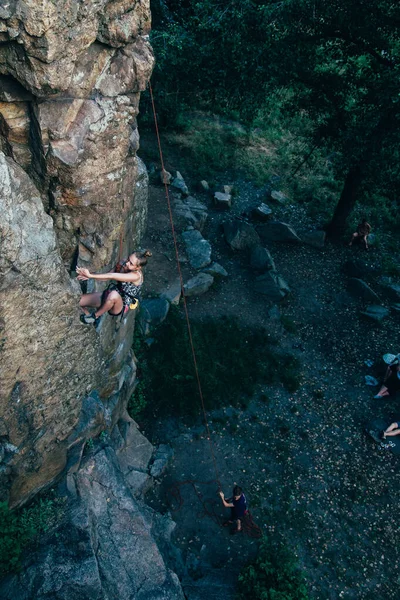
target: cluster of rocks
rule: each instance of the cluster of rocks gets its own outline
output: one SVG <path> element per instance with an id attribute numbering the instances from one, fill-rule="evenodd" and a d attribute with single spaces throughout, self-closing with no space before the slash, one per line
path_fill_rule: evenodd
<path id="1" fill-rule="evenodd" d="M 170 198 L 175 230 L 179 235 L 179 240 L 183 242 L 184 250 L 189 264 L 198 273 L 183 284 L 184 293 L 186 297 L 199 296 L 208 291 L 217 277 L 227 277 L 228 273 L 220 264 L 212 260 L 212 247 L 210 242 L 202 236 L 202 232 L 208 216 L 207 206 L 191 195 L 182 175 L 177 171 L 174 176 L 163 169 L 160 173 L 160 182 L 170 186 Z M 178 304 L 181 296 L 181 284 L 178 280 L 157 298 L 149 298 L 142 301 L 139 321 L 142 332 L 145 336 L 149 336 L 153 328 L 159 324 L 166 318 L 171 304 Z M 208 185 L 204 180 L 202 189 L 207 189 Z M 225 192 L 231 191 L 230 186 L 225 186 Z"/>
<path id="2" fill-rule="evenodd" d="M 347 285 L 348 292 L 354 300 L 360 303 L 360 314 L 376 322 L 380 322 L 385 318 L 389 316 L 391 311 L 396 314 L 400 313 L 400 285 L 395 284 L 390 277 L 379 277 L 379 270 L 360 259 L 355 258 L 344 263 L 343 268 L 344 273 L 348 276 Z M 389 303 L 389 307 L 384 305 Z M 370 284 L 365 281 L 366 278 Z"/>
<path id="3" fill-rule="evenodd" d="M 278 302 L 284 298 L 291 290 L 285 281 L 276 271 L 276 267 L 273 259 L 268 249 L 263 247 L 261 238 L 253 226 L 241 220 L 226 221 L 223 225 L 225 238 L 229 246 L 234 250 L 243 250 L 249 253 L 251 268 L 258 274 L 255 279 L 254 289 L 265 296 L 270 302 Z"/>
<path id="4" fill-rule="evenodd" d="M 67 480 L 59 486 L 58 493 L 66 499 L 63 518 L 26 557 L 20 573 L 6 577 L 0 584 L 0 595 L 3 600 L 15 600 L 55 598 L 70 600 L 99 600 L 105 598 L 117 598 L 124 600 L 131 598 L 146 599 L 183 600 L 184 596 L 178 577 L 168 566 L 171 561 L 171 553 L 175 553 L 174 566 L 182 563 L 177 549 L 173 547 L 170 539 L 176 525 L 168 515 L 161 516 L 144 503 L 144 495 L 154 483 L 154 478 L 162 475 L 173 453 L 171 447 L 163 445 L 156 450 L 140 432 L 134 422 L 125 415 L 117 424 L 110 436 L 97 442 L 85 456 L 78 471 L 69 473 Z"/>

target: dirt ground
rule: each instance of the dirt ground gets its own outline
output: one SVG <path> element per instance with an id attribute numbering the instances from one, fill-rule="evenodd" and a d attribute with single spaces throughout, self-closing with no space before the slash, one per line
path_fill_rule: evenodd
<path id="1" fill-rule="evenodd" d="M 227 175 L 219 182 L 234 185 L 237 192 L 230 214 L 215 211 L 208 195 L 196 191 L 189 173 L 182 172 L 190 188 L 209 208 L 209 217 L 203 234 L 213 245 L 213 258 L 228 271 L 229 276 L 212 287 L 207 294 L 187 301 L 192 319 L 236 315 L 246 327 L 264 327 L 280 340 L 280 348 L 297 356 L 302 363 L 302 385 L 296 393 L 289 394 L 282 386 L 261 386 L 246 410 L 229 408 L 208 413 L 218 477 L 227 496 L 235 482 L 244 487 L 255 522 L 269 536 L 281 535 L 294 551 L 305 574 L 311 598 L 319 600 L 387 600 L 399 598 L 398 508 L 400 499 L 397 457 L 380 448 L 365 435 L 364 428 L 369 419 L 378 416 L 391 418 L 400 411 L 398 400 L 379 401 L 372 399 L 376 389 L 365 385 L 364 376 L 373 372 L 363 363 L 367 358 L 376 361 L 386 352 L 399 353 L 399 322 L 393 314 L 378 325 L 359 316 L 359 307 L 347 294 L 343 263 L 356 255 L 377 268 L 381 263 L 381 251 L 372 249 L 368 254 L 360 248 L 348 249 L 345 244 L 326 244 L 322 250 L 307 246 L 272 243 L 268 246 L 279 272 L 293 291 L 276 309 L 252 289 L 255 275 L 249 268 L 247 254 L 231 251 L 223 239 L 221 221 L 239 216 L 250 206 L 263 199 L 263 193 L 248 183 Z M 170 489 L 178 482 L 183 506 L 171 513 L 176 523 L 174 541 L 181 550 L 189 572 L 182 581 L 189 600 L 207 599 L 233 600 L 235 583 L 241 567 L 257 552 L 257 541 L 243 534 L 232 537 L 204 512 L 203 501 L 222 518 L 223 511 L 218 502 L 216 476 L 208 438 L 200 417 L 196 426 L 187 427 L 172 414 L 169 419 L 147 424 L 145 433 L 153 443 L 170 443 L 174 450 L 174 460 L 166 475 L 149 498 L 149 503 L 163 511 L 178 508 L 177 499 Z M 148 230 L 143 244 L 153 250 L 154 256 L 146 268 L 145 295 L 157 294 L 178 279 L 163 187 L 156 184 L 150 187 Z M 315 229 L 303 208 L 289 203 L 284 206 L 274 206 L 274 216 L 300 229 Z M 179 169 L 179 153 L 167 147 L 169 169 Z M 192 273 L 186 262 L 182 262 L 184 280 Z M 295 332 L 288 333 L 281 322 L 290 321 Z M 189 481 L 208 482 L 196 484 L 200 499 Z"/>

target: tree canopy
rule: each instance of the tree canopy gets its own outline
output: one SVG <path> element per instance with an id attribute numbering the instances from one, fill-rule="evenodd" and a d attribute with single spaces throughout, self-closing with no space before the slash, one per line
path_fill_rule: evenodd
<path id="1" fill-rule="evenodd" d="M 319 0 L 246 0 L 189 2 L 185 0 L 159 0 L 155 4 L 153 41 L 158 61 L 155 77 L 155 87 L 167 118 L 188 107 L 206 109 L 235 116 L 244 122 L 250 123 L 272 91 L 282 87 L 291 89 L 285 107 L 286 112 L 306 111 L 314 123 L 309 144 L 324 145 L 335 155 L 334 166 L 337 175 L 343 182 L 343 188 L 330 229 L 331 233 L 340 233 L 357 199 L 376 190 L 395 199 L 400 191 L 399 150 L 400 134 L 400 3 L 389 0 L 333 0 L 326 2 Z"/>

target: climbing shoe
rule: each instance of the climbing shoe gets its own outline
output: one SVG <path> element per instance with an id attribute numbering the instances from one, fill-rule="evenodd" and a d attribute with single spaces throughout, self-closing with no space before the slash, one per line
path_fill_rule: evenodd
<path id="1" fill-rule="evenodd" d="M 97 326 L 97 325 L 99 322 L 99 318 L 96 318 L 94 313 L 88 314 L 90 315 L 82 314 L 80 316 L 80 322 L 86 325 L 92 325 Z"/>

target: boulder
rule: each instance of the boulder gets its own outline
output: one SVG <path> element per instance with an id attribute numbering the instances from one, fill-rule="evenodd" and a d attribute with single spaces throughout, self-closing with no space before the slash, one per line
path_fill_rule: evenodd
<path id="1" fill-rule="evenodd" d="M 203 228 L 207 218 L 207 207 L 202 203 L 192 196 L 188 196 L 187 198 L 180 198 L 172 197 L 172 208 L 174 220 L 174 226 L 176 230 L 185 230 L 189 225 L 201 231 Z"/>
<path id="2" fill-rule="evenodd" d="M 367 264 L 363 259 L 354 258 L 349 260 L 344 263 L 342 269 L 345 274 L 349 276 L 361 279 L 370 276 L 374 275 L 378 272 L 375 268 Z"/>
<path id="3" fill-rule="evenodd" d="M 380 291 L 381 289 L 382 295 L 383 295 L 389 300 L 396 303 L 400 302 L 400 285 L 392 284 L 388 285 L 381 286 Z"/>
<path id="4" fill-rule="evenodd" d="M 276 271 L 275 263 L 268 249 L 264 248 L 261 246 L 255 246 L 251 249 L 250 258 L 250 264 L 251 268 L 257 271 L 267 271 L 269 270 Z"/>
<path id="5" fill-rule="evenodd" d="M 365 311 L 361 311 L 360 315 L 361 314 L 366 317 L 375 321 L 380 322 L 389 315 L 389 310 L 385 307 L 378 305 L 369 305 Z"/>
<path id="6" fill-rule="evenodd" d="M 269 301 L 273 302 L 279 302 L 290 292 L 290 288 L 284 280 L 284 279 L 278 276 L 274 273 L 270 271 L 258 277 L 257 278 L 254 287 L 256 291 L 266 296 Z"/>
<path id="7" fill-rule="evenodd" d="M 151 330 L 165 320 L 169 311 L 170 305 L 169 301 L 164 297 L 160 297 L 158 298 L 151 298 L 143 300 L 140 304 L 139 318 L 138 323 L 144 336 L 148 336 Z"/>
<path id="8" fill-rule="evenodd" d="M 170 173 L 164 169 L 165 170 L 161 170 L 160 175 L 160 179 L 162 184 L 167 185 L 169 185 L 171 181 L 172 177 L 171 173 Z"/>
<path id="9" fill-rule="evenodd" d="M 282 192 L 276 190 L 272 190 L 270 193 L 270 195 L 271 199 L 280 204 L 286 204 L 288 200 L 288 197 Z"/>
<path id="10" fill-rule="evenodd" d="M 201 180 L 199 184 L 200 189 L 204 191 L 209 191 L 210 189 L 208 182 L 205 180 Z"/>
<path id="11" fill-rule="evenodd" d="M 157 449 L 155 453 L 153 463 L 150 468 L 150 475 L 155 478 L 160 477 L 165 471 L 169 463 L 173 457 L 174 453 L 173 449 L 169 445 L 161 444 Z"/>
<path id="12" fill-rule="evenodd" d="M 174 282 L 165 290 L 161 291 L 160 297 L 166 298 L 170 304 L 178 305 L 180 300 L 181 294 L 181 284 L 179 279 Z"/>
<path id="13" fill-rule="evenodd" d="M 232 194 L 233 186 L 231 185 L 223 185 L 222 188 L 222 192 L 225 194 L 231 195 Z"/>
<path id="14" fill-rule="evenodd" d="M 217 208 L 221 208 L 223 209 L 230 208 L 232 204 L 232 197 L 230 194 L 219 192 L 215 192 L 214 197 L 214 203 Z"/>
<path id="15" fill-rule="evenodd" d="M 187 256 L 191 265 L 196 269 L 200 269 L 210 264 L 211 260 L 211 245 L 208 241 L 204 239 L 202 235 L 199 231 L 194 229 L 195 230 L 186 231 L 181 234 L 184 241 Z"/>
<path id="16" fill-rule="evenodd" d="M 183 196 L 189 196 L 189 191 L 187 186 L 182 176 L 178 170 L 175 177 L 172 181 L 171 185 L 175 188 L 180 191 Z"/>
<path id="17" fill-rule="evenodd" d="M 203 272 L 211 275 L 214 277 L 227 277 L 228 275 L 227 271 L 218 263 L 215 262 L 210 265 L 201 271 L 203 271 Z"/>
<path id="18" fill-rule="evenodd" d="M 240 221 L 230 221 L 223 224 L 224 233 L 226 241 L 233 250 L 238 250 L 249 249 L 260 244 L 260 239 L 258 234 L 254 228 L 247 223 Z"/>
<path id="19" fill-rule="evenodd" d="M 40 600 L 51 598 L 62 600 L 99 600 L 105 598 L 123 600 L 146 598 L 169 600 L 183 600 L 184 596 L 177 576 L 167 566 L 157 545 L 160 536 L 164 537 L 161 544 L 171 543 L 170 537 L 173 527 L 159 526 L 160 516 L 140 501 L 128 484 L 129 477 L 136 484 L 140 479 L 148 477 L 147 473 L 135 470 L 135 466 L 121 464 L 113 448 L 107 446 L 86 458 L 82 467 L 71 479 L 68 486 L 69 496 L 62 523 L 58 530 L 48 533 L 43 544 L 37 544 L 31 549 L 26 563 L 20 573 L 10 576 L 0 584 L 0 595 L 3 600 L 26 600 L 31 597 Z"/>
<path id="20" fill-rule="evenodd" d="M 262 240 L 269 242 L 272 241 L 282 242 L 299 243 L 302 241 L 294 229 L 288 224 L 278 221 L 271 221 L 271 222 L 258 226 L 257 229 Z"/>
<path id="21" fill-rule="evenodd" d="M 271 219 L 273 211 L 272 210 L 267 204 L 263 203 L 260 204 L 260 205 L 252 209 L 251 214 L 252 217 L 260 221 L 268 221 Z"/>
<path id="22" fill-rule="evenodd" d="M 316 230 L 312 231 L 301 233 L 301 238 L 304 243 L 313 247 L 319 248 L 323 248 L 325 242 L 326 236 L 326 232 L 321 230 Z"/>
<path id="23" fill-rule="evenodd" d="M 367 283 L 360 279 L 352 277 L 348 281 L 348 290 L 354 297 L 358 298 L 364 302 L 371 302 L 375 304 L 379 304 L 380 300 L 377 294 L 369 287 Z"/>
<path id="24" fill-rule="evenodd" d="M 186 297 L 195 296 L 201 295 L 208 291 L 215 279 L 211 275 L 204 273 L 200 273 L 189 280 L 184 286 L 184 293 Z"/>

